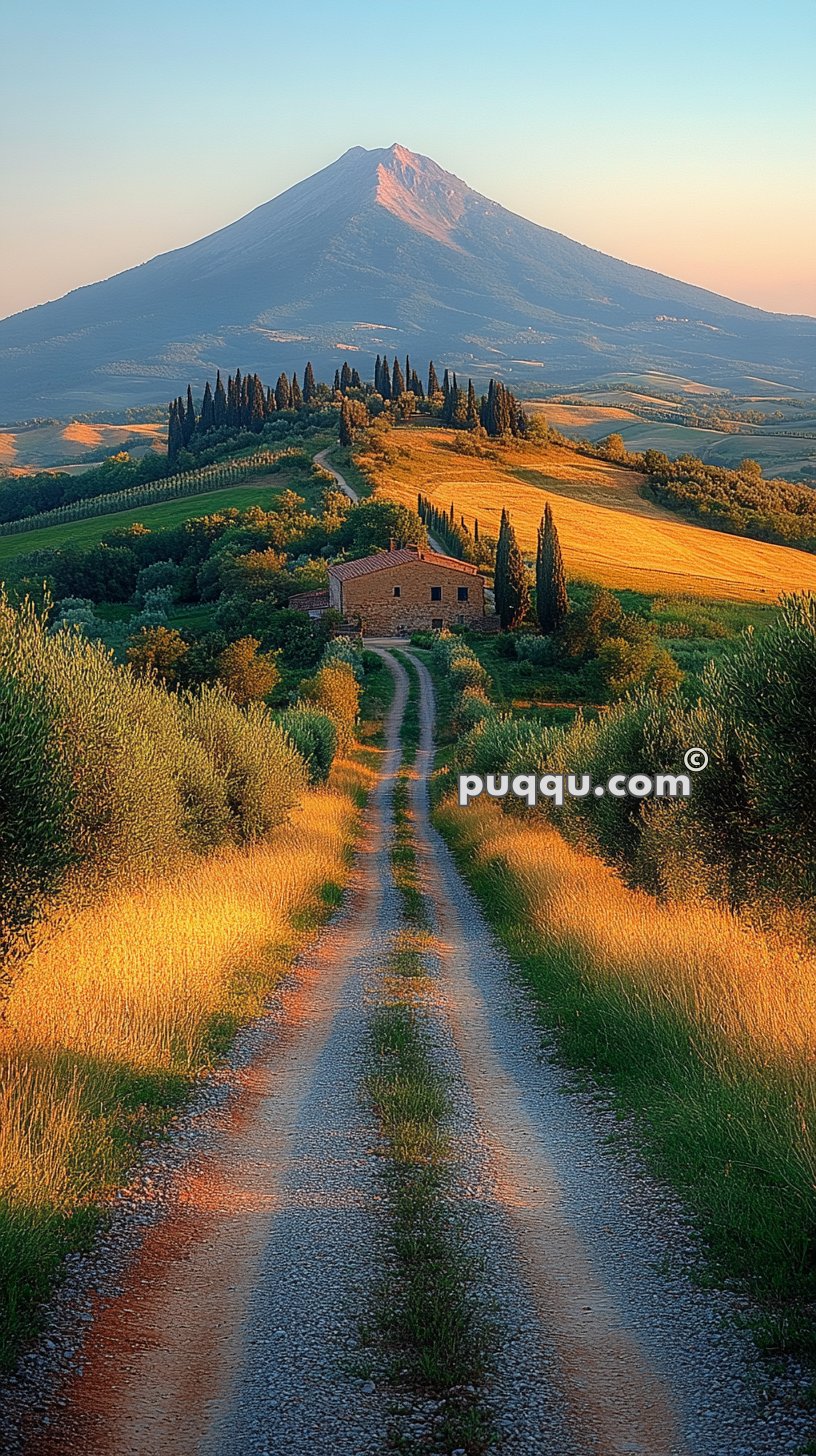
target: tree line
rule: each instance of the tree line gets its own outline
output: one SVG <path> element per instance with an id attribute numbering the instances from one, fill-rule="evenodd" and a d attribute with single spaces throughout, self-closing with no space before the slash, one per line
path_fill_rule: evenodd
<path id="1" fill-rule="evenodd" d="M 376 355 L 373 382 L 363 381 L 358 369 L 345 360 L 335 373 L 332 387 L 316 381 L 311 361 L 304 366 L 302 386 L 295 370 L 290 377 L 283 371 L 274 386 L 266 385 L 257 373 L 228 375 L 226 387 L 219 370 L 213 387 L 206 381 L 200 409 L 196 409 L 191 385 L 169 405 L 167 447 L 169 461 L 217 432 L 260 431 L 282 411 L 298 411 L 315 405 L 341 402 L 340 443 L 351 444 L 354 432 L 385 407 L 395 406 L 402 418 L 409 418 L 415 410 L 436 415 L 446 425 L 466 429 L 482 428 L 490 438 L 526 434 L 527 422 L 519 400 L 501 381 L 490 379 L 487 393 L 478 397 L 472 379 L 462 389 L 455 373 L 445 368 L 441 385 L 433 360 L 427 367 L 427 387 L 406 354 L 404 370 L 399 358 Z"/>

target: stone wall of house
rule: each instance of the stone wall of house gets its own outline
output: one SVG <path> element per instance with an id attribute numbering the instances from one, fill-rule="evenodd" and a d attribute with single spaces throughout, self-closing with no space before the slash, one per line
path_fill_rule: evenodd
<path id="1" fill-rule="evenodd" d="M 435 626 L 449 626 L 458 622 L 471 623 L 479 621 L 484 616 L 484 579 L 479 575 L 417 559 L 405 564 L 386 568 L 341 582 L 344 617 L 361 617 L 365 635 L 402 636 L 417 630 L 429 630 Z M 434 599 L 433 588 L 440 589 L 441 599 Z M 467 592 L 467 600 L 460 599 L 460 591 Z"/>

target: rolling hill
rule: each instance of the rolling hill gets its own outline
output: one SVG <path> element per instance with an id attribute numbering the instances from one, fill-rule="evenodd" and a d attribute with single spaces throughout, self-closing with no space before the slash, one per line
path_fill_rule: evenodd
<path id="1" fill-rule="evenodd" d="M 308 357 L 323 375 L 347 355 L 368 373 L 376 352 L 411 352 L 417 363 L 433 358 L 483 381 L 491 373 L 545 385 L 613 370 L 678 372 L 718 386 L 739 387 L 748 377 L 771 375 L 783 385 L 816 387 L 816 320 L 770 314 L 607 256 L 508 211 L 426 158 L 395 144 L 387 149 L 352 148 L 334 163 L 208 237 L 0 322 L 0 421 L 154 402 L 235 364 L 268 374 L 301 367 Z"/>
<path id="2" fill-rule="evenodd" d="M 470 527 L 477 516 L 481 530 L 497 535 L 501 509 L 507 507 L 527 560 L 534 558 L 537 527 L 548 499 L 555 515 L 568 576 L 608 586 L 669 595 L 689 595 L 717 600 L 774 602 L 781 591 L 816 590 L 816 555 L 696 526 L 639 495 L 640 475 L 598 459 L 582 456 L 561 446 L 514 442 L 483 458 L 464 455 L 450 448 L 451 434 L 434 428 L 400 428 L 397 448 L 387 464 L 375 455 L 362 459 L 380 491 L 403 504 L 415 506 L 418 489 L 444 510 L 453 502 L 457 518 L 462 514 Z"/>

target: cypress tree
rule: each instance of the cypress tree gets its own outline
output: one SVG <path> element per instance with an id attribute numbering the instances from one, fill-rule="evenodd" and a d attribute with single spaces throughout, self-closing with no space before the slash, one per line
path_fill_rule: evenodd
<path id="1" fill-rule="evenodd" d="M 263 428 L 266 415 L 266 402 L 262 382 L 256 373 L 252 384 L 250 406 L 250 428 L 259 433 Z"/>
<path id="2" fill-rule="evenodd" d="M 350 418 L 350 414 L 348 402 L 344 399 L 341 405 L 339 424 L 339 442 L 342 447 L 350 447 L 353 439 Z"/>
<path id="3" fill-rule="evenodd" d="M 201 412 L 198 424 L 199 431 L 203 434 L 211 430 L 214 424 L 214 410 L 213 397 L 209 381 L 206 381 L 202 402 Z"/>
<path id="4" fill-rule="evenodd" d="M 340 393 L 341 390 L 340 375 L 339 369 L 336 369 L 335 372 L 333 388 L 335 393 Z"/>
<path id="5" fill-rule="evenodd" d="M 450 384 L 449 372 L 447 367 L 444 372 L 442 387 L 442 391 L 446 402 L 447 403 L 449 397 L 451 385 Z"/>
<path id="6" fill-rule="evenodd" d="M 231 374 L 228 378 L 226 424 L 229 429 L 233 428 L 236 422 L 236 413 L 235 382 Z"/>
<path id="7" fill-rule="evenodd" d="M 477 544 L 479 541 L 479 525 L 478 518 L 474 518 L 474 540 Z"/>
<path id="8" fill-rule="evenodd" d="M 277 382 L 275 389 L 276 406 L 278 410 L 285 410 L 289 408 L 291 403 L 291 394 L 289 382 L 286 374 L 282 372 Z"/>
<path id="9" fill-rule="evenodd" d="M 348 361 L 344 361 L 340 375 L 340 390 L 345 395 L 351 385 L 351 370 Z"/>
<path id="10" fill-rule="evenodd" d="M 406 352 L 406 354 L 404 381 L 406 390 L 411 391 L 412 389 L 412 371 L 409 356 Z"/>
<path id="11" fill-rule="evenodd" d="M 494 589 L 495 607 L 503 629 L 505 628 L 507 592 L 507 571 L 509 544 L 509 520 L 506 509 L 502 508 L 500 524 L 495 558 L 494 575 Z"/>
<path id="12" fill-rule="evenodd" d="M 196 416 L 193 401 L 191 386 L 188 384 L 187 391 L 186 408 L 181 412 L 182 420 L 182 429 L 183 443 L 186 448 L 189 444 L 195 431 L 196 423 Z"/>
<path id="13" fill-rule="evenodd" d="M 538 531 L 536 566 L 536 613 L 540 629 L 545 634 L 556 632 L 562 626 L 568 611 L 568 599 L 562 554 L 550 504 L 548 501 Z"/>
<path id="14" fill-rule="evenodd" d="M 351 388 L 363 389 L 361 377 L 357 368 L 353 367 L 351 371 Z"/>
<path id="15" fill-rule="evenodd" d="M 450 394 L 450 423 L 455 426 L 461 426 L 466 423 L 467 415 L 467 403 L 464 391 L 459 388 L 454 373 L 454 386 Z"/>
<path id="16" fill-rule="evenodd" d="M 277 407 L 274 393 L 271 386 L 267 388 L 266 395 L 266 414 L 268 418 L 275 412 Z"/>
<path id="17" fill-rule="evenodd" d="M 466 414 L 466 423 L 471 428 L 475 428 L 479 422 L 479 418 L 476 397 L 472 379 L 470 379 L 468 383 Z"/>
<path id="18" fill-rule="evenodd" d="M 428 397 L 439 391 L 439 384 L 433 361 L 431 360 L 429 364 L 428 375 L 428 384 L 427 389 Z"/>
<path id="19" fill-rule="evenodd" d="M 377 354 L 374 369 L 374 391 L 381 394 L 381 360 L 379 354 Z"/>
<path id="20" fill-rule="evenodd" d="M 183 444 L 183 437 L 181 424 L 178 411 L 178 402 L 173 399 L 169 408 L 167 449 L 168 459 L 173 460 L 178 454 Z"/>
<path id="21" fill-rule="evenodd" d="M 241 423 L 241 414 L 243 383 L 240 369 L 236 369 L 234 385 L 233 418 L 231 422 L 234 428 L 240 427 Z"/>
<path id="22" fill-rule="evenodd" d="M 226 423 L 227 413 L 227 399 L 219 369 L 217 373 L 216 384 L 213 401 L 213 421 L 215 429 L 222 429 Z"/>
<path id="23" fill-rule="evenodd" d="M 529 608 L 529 587 L 526 567 L 513 528 L 509 525 L 509 538 L 507 556 L 507 587 L 505 599 L 505 610 L 506 620 L 503 624 L 505 630 L 517 627 L 523 620 Z"/>
<path id="24" fill-rule="evenodd" d="M 296 372 L 293 373 L 291 384 L 291 404 L 294 409 L 298 409 L 302 408 L 303 402 L 303 397 L 300 386 L 298 382 Z"/>
<path id="25" fill-rule="evenodd" d="M 240 421 L 242 429 L 249 429 L 251 425 L 252 413 L 252 402 L 254 382 L 250 375 L 245 375 L 242 384 L 240 403 Z"/>
<path id="26" fill-rule="evenodd" d="M 304 403 L 308 404 L 312 402 L 316 395 L 316 387 L 313 369 L 311 362 L 307 362 L 304 372 L 302 396 Z"/>
<path id="27" fill-rule="evenodd" d="M 405 382 L 399 362 L 395 355 L 393 367 L 391 389 L 392 393 L 392 398 L 397 399 L 405 392 Z"/>
<path id="28" fill-rule="evenodd" d="M 386 355 L 384 355 L 382 360 L 381 371 L 381 385 L 380 392 L 385 400 L 391 400 L 391 386 L 390 369 Z"/>

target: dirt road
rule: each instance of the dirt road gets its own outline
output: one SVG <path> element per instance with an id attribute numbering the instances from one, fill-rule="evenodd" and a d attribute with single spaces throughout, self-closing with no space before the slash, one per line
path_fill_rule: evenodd
<path id="1" fill-rule="evenodd" d="M 371 1456 L 389 1451 L 389 1428 L 403 1396 L 369 1338 L 383 1256 L 384 1207 L 376 1129 L 362 1091 L 367 1027 L 379 957 L 400 926 L 400 906 L 390 867 L 391 807 L 408 686 L 405 669 L 390 652 L 380 650 L 397 682 L 381 776 L 367 808 L 363 838 L 345 907 L 291 979 L 276 1014 L 268 1019 L 229 1115 L 196 1165 L 180 1180 L 170 1210 L 133 1250 L 120 1290 L 100 1301 L 81 1349 L 82 1367 L 51 1407 L 48 1427 L 32 1420 L 25 1445 L 28 1456 L 307 1456 Z M 420 682 L 421 740 L 411 788 L 415 838 L 439 965 L 433 1038 L 455 1088 L 452 1135 L 458 1169 L 456 1194 L 481 1261 L 481 1297 L 499 1327 L 483 1392 L 504 1456 L 768 1456 L 796 1450 L 782 1412 L 768 1408 L 747 1339 L 723 1319 L 729 1307 L 690 1281 L 688 1239 L 679 1212 L 628 1152 L 610 1147 L 610 1117 L 590 1096 L 564 1090 L 563 1075 L 544 1053 L 533 1013 L 429 820 L 427 798 L 433 741 L 433 696 L 427 669 L 415 659 Z M 442 1456 L 442 1449 L 420 1442 L 409 1449 Z"/>
<path id="2" fill-rule="evenodd" d="M 355 492 L 341 472 L 334 466 L 328 458 L 328 450 L 315 453 L 314 457 L 315 463 L 321 466 L 332 474 L 340 491 L 346 495 L 353 504 L 359 504 L 360 499 L 359 494 Z M 446 555 L 444 546 L 429 534 L 428 542 L 432 549 Z"/>

